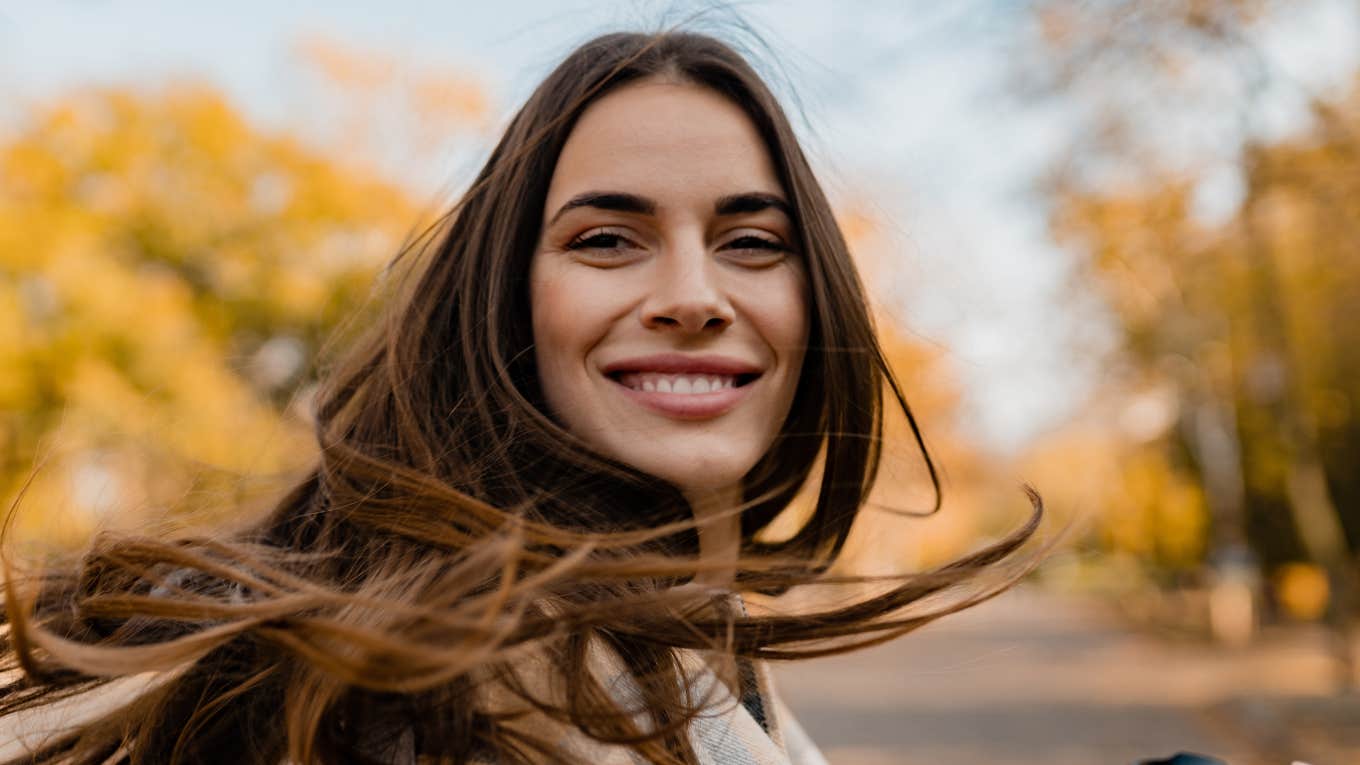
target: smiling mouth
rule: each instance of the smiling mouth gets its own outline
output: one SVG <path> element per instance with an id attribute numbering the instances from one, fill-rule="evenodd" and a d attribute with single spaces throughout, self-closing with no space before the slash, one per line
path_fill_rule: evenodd
<path id="1" fill-rule="evenodd" d="M 629 371 L 609 373 L 607 377 L 631 390 L 650 393 L 654 392 L 676 395 L 701 395 L 721 392 L 745 386 L 759 377 L 758 373 L 724 375 L 716 374 L 691 374 Z"/>

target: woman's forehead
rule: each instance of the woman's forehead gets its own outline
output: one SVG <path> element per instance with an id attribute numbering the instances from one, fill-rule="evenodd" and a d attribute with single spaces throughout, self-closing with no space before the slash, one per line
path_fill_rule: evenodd
<path id="1" fill-rule="evenodd" d="M 549 212 L 576 194 L 604 189 L 626 191 L 657 200 L 660 206 L 699 204 L 712 205 L 712 199 L 737 193 L 761 192 L 778 195 L 782 192 L 769 153 L 754 124 L 739 106 L 713 91 L 694 84 L 659 81 L 648 81 L 619 88 L 590 105 L 578 120 L 559 157 L 548 197 Z"/>

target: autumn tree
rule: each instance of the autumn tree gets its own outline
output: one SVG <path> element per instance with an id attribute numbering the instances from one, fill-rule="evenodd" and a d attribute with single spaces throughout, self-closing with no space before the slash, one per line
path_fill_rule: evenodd
<path id="1" fill-rule="evenodd" d="M 1084 4 L 1059 0 L 1039 4 L 1038 20 L 1044 45 L 1038 80 L 1051 96 L 1065 92 L 1085 105 L 1092 126 L 1046 187 L 1054 235 L 1079 256 L 1079 279 L 1103 294 L 1120 334 L 1116 384 L 1131 392 L 1160 388 L 1172 391 L 1173 427 L 1153 443 L 1171 471 L 1201 486 L 1209 519 L 1206 555 L 1246 543 L 1259 557 L 1266 573 L 1292 561 L 1311 561 L 1327 570 L 1333 589 L 1331 621 L 1342 632 L 1354 613 L 1356 551 L 1360 549 L 1360 495 L 1352 466 L 1360 441 L 1357 324 L 1349 315 L 1360 296 L 1360 81 L 1345 94 L 1313 97 L 1308 130 L 1283 140 L 1260 131 L 1264 93 L 1285 84 L 1255 43 L 1261 25 L 1285 10 L 1279 3 L 1241 1 Z M 1175 95 L 1206 79 L 1219 85 L 1206 95 L 1221 128 L 1213 145 L 1186 144 L 1168 125 L 1186 124 L 1204 104 L 1178 102 Z M 1215 214 L 1204 208 L 1225 172 L 1237 197 Z"/>
<path id="2" fill-rule="evenodd" d="M 156 94 L 107 89 L 77 92 L 33 108 L 22 127 L 0 146 L 0 493 L 12 499 L 33 475 L 20 519 L 63 541 L 81 540 L 105 511 L 201 504 L 189 492 L 224 489 L 240 473 L 267 473 L 296 466 L 310 454 L 305 401 L 311 358 L 339 320 L 364 302 L 379 269 L 417 222 L 417 209 L 396 186 L 303 147 L 297 140 L 256 130 L 218 94 L 204 87 L 172 87 Z"/>

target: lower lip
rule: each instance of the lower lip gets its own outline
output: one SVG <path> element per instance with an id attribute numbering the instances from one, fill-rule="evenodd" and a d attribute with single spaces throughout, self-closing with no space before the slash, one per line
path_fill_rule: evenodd
<path id="1" fill-rule="evenodd" d="M 739 387 L 726 388 L 713 392 L 698 394 L 681 394 L 639 390 L 628 387 L 611 378 L 607 378 L 629 398 L 639 405 L 670 418 L 685 420 L 702 420 L 717 417 L 733 409 L 747 394 L 749 389 L 758 381 L 754 380 Z"/>

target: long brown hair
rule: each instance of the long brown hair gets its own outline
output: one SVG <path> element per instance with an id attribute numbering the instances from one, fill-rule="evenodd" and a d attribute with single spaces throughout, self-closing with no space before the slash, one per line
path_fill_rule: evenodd
<path id="1" fill-rule="evenodd" d="M 606 34 L 579 47 L 546 78 L 516 115 L 470 189 L 423 246 L 410 249 L 390 271 L 399 288 L 372 331 L 328 374 L 316 409 L 319 462 L 263 519 L 240 531 L 168 539 L 122 534 L 97 538 L 73 568 L 49 568 L 28 585 L 6 575 L 5 664 L 23 673 L 0 691 L 0 716 L 51 705 L 144 672 L 156 679 L 99 714 L 54 733 L 23 762 L 369 762 L 401 747 L 433 762 L 529 762 L 561 756 L 524 721 L 526 710 L 571 725 L 593 739 L 626 745 L 654 764 L 696 761 L 684 729 L 705 701 L 689 692 L 679 659 L 684 648 L 759 659 L 797 659 L 880 642 L 996 593 L 1016 577 L 912 614 L 905 607 L 1005 564 L 1038 527 L 1040 507 L 1017 532 L 973 555 L 831 610 L 749 617 L 681 587 L 699 568 L 693 515 L 676 487 L 594 453 L 551 418 L 541 400 L 530 333 L 527 276 L 556 159 L 579 115 L 597 98 L 632 81 L 659 76 L 711 88 L 744 109 L 766 143 L 793 210 L 810 286 L 811 336 L 792 409 L 772 448 L 745 480 L 739 588 L 772 594 L 826 578 L 875 479 L 886 403 L 901 410 L 921 447 L 938 500 L 938 480 L 901 389 L 886 363 L 846 244 L 784 112 L 753 69 L 727 45 L 701 34 Z M 641 694 L 639 706 L 621 705 L 583 660 L 594 642 L 618 657 Z M 757 536 L 801 491 L 816 491 L 808 520 L 789 538 L 772 543 Z"/>

